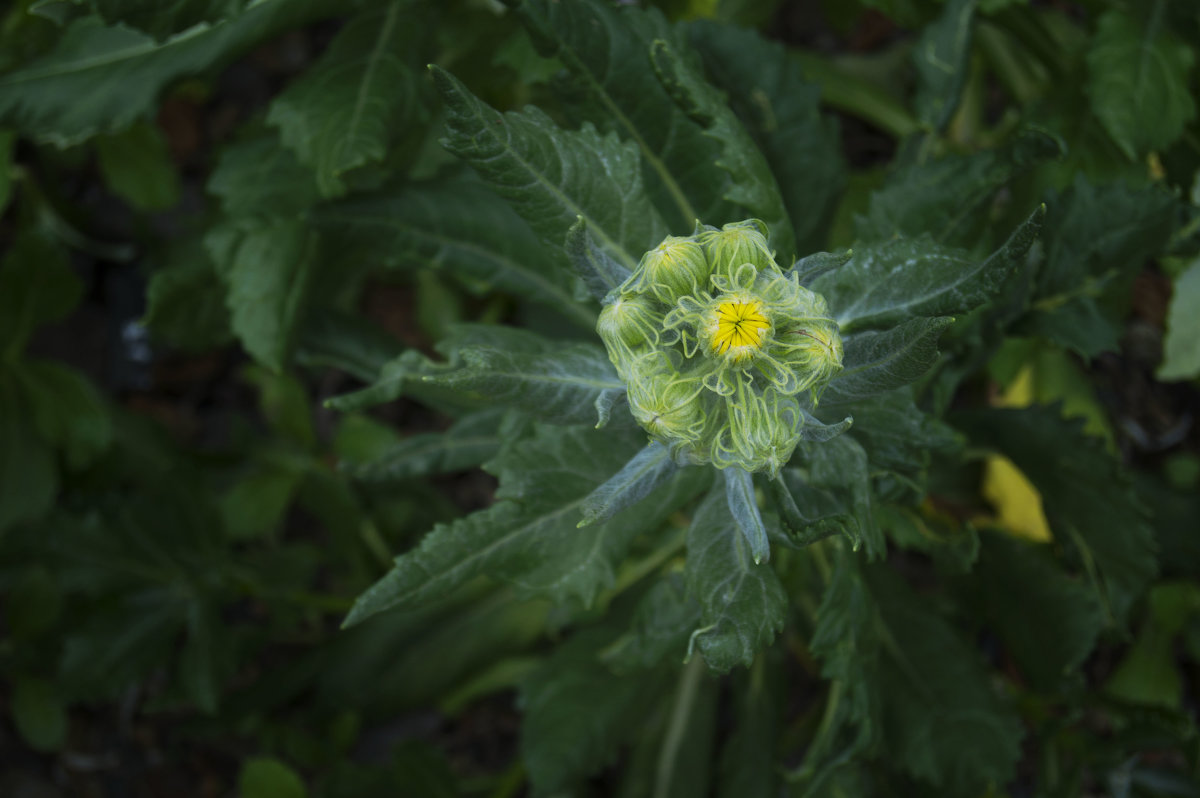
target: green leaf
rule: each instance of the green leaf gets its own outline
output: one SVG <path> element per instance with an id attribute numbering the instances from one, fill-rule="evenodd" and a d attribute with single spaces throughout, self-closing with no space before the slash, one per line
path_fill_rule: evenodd
<path id="1" fill-rule="evenodd" d="M 700 607 L 687 593 L 682 574 L 673 572 L 654 582 L 637 604 L 630 630 L 605 649 L 601 658 L 617 672 L 652 668 L 665 663 L 674 664 L 683 663 L 687 650 L 689 637 L 700 621 Z"/>
<path id="2" fill-rule="evenodd" d="M 778 252 L 781 260 L 790 261 L 796 254 L 795 236 L 778 186 L 767 160 L 726 102 L 721 92 L 705 81 L 698 67 L 689 62 L 680 51 L 661 39 L 653 41 L 650 50 L 650 57 L 656 73 L 674 102 L 720 146 L 715 164 L 730 174 L 731 181 L 723 197 L 745 208 L 748 213 L 767 223 L 772 249 Z"/>
<path id="3" fill-rule="evenodd" d="M 305 320 L 295 354 L 297 362 L 309 366 L 338 368 L 365 382 L 370 382 L 379 377 L 386 364 L 398 357 L 403 347 L 401 343 L 377 325 L 358 316 L 331 308 L 312 308 Z"/>
<path id="4" fill-rule="evenodd" d="M 36 432 L 31 420 L 33 414 L 27 403 L 22 384 L 23 379 L 16 368 L 0 362 L 0 533 L 15 524 L 36 519 L 50 509 L 58 488 L 58 476 L 52 449 Z"/>
<path id="5" fill-rule="evenodd" d="M 667 725 L 661 738 L 654 777 L 654 795 L 663 798 L 689 798 L 709 794 L 718 698 L 718 681 L 710 677 L 702 661 L 694 660 L 683 669 L 670 700 Z"/>
<path id="6" fill-rule="evenodd" d="M 64 603 L 64 590 L 50 570 L 44 565 L 34 565 L 23 568 L 21 573 L 10 583 L 7 592 L 4 619 L 14 641 L 28 641 L 52 630 L 61 616 Z"/>
<path id="7" fill-rule="evenodd" d="M 844 266 L 853 256 L 853 252 L 849 250 L 841 253 L 816 252 L 799 259 L 785 275 L 790 276 L 794 273 L 799 284 L 807 287 L 820 276 Z"/>
<path id="8" fill-rule="evenodd" d="M 595 631 L 580 632 L 557 649 L 544 665 L 528 677 L 521 686 L 520 699 L 525 716 L 521 727 L 520 750 L 536 797 L 560 794 L 607 763 L 618 745 L 644 722 L 647 709 L 670 684 L 662 673 L 616 675 L 602 665 L 596 653 L 603 643 L 603 636 Z"/>
<path id="9" fill-rule="evenodd" d="M 208 191 L 217 196 L 226 215 L 235 226 L 246 227 L 261 223 L 264 217 L 269 220 L 293 217 L 314 205 L 320 196 L 313 172 L 300 164 L 293 153 L 282 146 L 274 135 L 264 131 L 253 131 L 250 135 L 224 148 L 207 184 Z"/>
<path id="10" fill-rule="evenodd" d="M 464 397 L 515 408 L 534 415 L 541 421 L 560 424 L 587 423 L 595 418 L 595 403 L 602 392 L 623 387 L 603 349 L 591 344 L 570 343 L 557 345 L 545 352 L 530 353 L 486 346 L 461 347 L 457 353 L 462 362 L 461 367 L 423 377 L 426 382 Z"/>
<path id="11" fill-rule="evenodd" d="M 974 604 L 1000 637 L 1022 673 L 1035 689 L 1051 692 L 1059 688 L 1064 678 L 1077 669 L 1091 651 L 1104 624 L 1100 605 L 1093 591 L 1055 566 L 1047 546 L 1029 543 L 1006 535 L 991 533 L 982 536 L 982 551 L 973 572 L 962 583 L 968 605 Z"/>
<path id="12" fill-rule="evenodd" d="M 696 510 L 687 534 L 688 553 L 685 574 L 689 592 L 701 605 L 701 626 L 694 631 L 689 646 L 689 657 L 695 645 L 712 671 L 723 674 L 738 665 L 750 666 L 760 651 L 782 630 L 786 614 L 787 598 L 779 579 L 768 565 L 756 565 L 745 537 L 738 529 L 723 490 L 713 490 Z"/>
<path id="13" fill-rule="evenodd" d="M 251 758 L 244 762 L 240 770 L 238 782 L 239 798 L 306 798 L 308 793 L 300 776 L 290 767 L 278 759 L 267 757 Z"/>
<path id="14" fill-rule="evenodd" d="M 26 233 L 16 236 L 0 264 L 0 353 L 15 355 L 23 349 L 32 330 L 41 325 L 62 319 L 71 311 L 82 297 L 84 286 L 72 269 L 65 252 L 47 237 L 36 233 Z"/>
<path id="15" fill-rule="evenodd" d="M 577 131 L 562 131 L 541 111 L 532 106 L 522 113 L 499 114 L 470 93 L 455 77 L 436 67 L 430 67 L 434 81 L 442 95 L 447 111 L 447 137 L 442 143 L 456 155 L 468 162 L 516 211 L 554 252 L 562 253 L 567 230 L 582 216 L 595 242 L 615 260 L 633 270 L 643 252 L 661 241 L 667 230 L 643 191 L 636 146 L 621 142 L 613 135 L 601 136 L 590 124 Z"/>
<path id="16" fill-rule="evenodd" d="M 180 680 L 189 697 L 201 711 L 211 715 L 217 711 L 220 689 L 217 657 L 224 641 L 217 632 L 220 623 L 213 609 L 198 602 L 191 602 L 187 618 L 187 638 L 180 652 Z"/>
<path id="17" fill-rule="evenodd" d="M 1046 517 L 1056 541 L 1073 553 L 1101 598 L 1109 619 L 1123 625 L 1132 604 L 1156 573 L 1153 538 L 1143 509 L 1131 491 L 1116 461 L 1104 450 L 1102 441 L 1083 433 L 1080 422 L 1063 420 L 1053 407 L 1032 407 L 1019 410 L 992 410 L 962 411 L 951 419 L 976 443 L 1004 454 L 1029 478 L 1041 495 Z"/>
<path id="18" fill-rule="evenodd" d="M 1164 345 L 1164 358 L 1156 373 L 1158 379 L 1164 381 L 1187 379 L 1200 375 L 1200 259 L 1196 259 L 1176 280 L 1168 313 L 1166 335 Z"/>
<path id="19" fill-rule="evenodd" d="M 843 340 L 844 350 L 843 369 L 833 380 L 822 395 L 822 404 L 833 405 L 854 402 L 881 394 L 910 383 L 922 376 L 936 361 L 938 356 L 937 342 L 945 328 L 954 321 L 951 317 L 911 319 L 883 332 L 868 331 L 850 335 Z"/>
<path id="20" fill-rule="evenodd" d="M 953 430 L 916 407 L 913 389 L 906 387 L 858 402 L 853 407 L 854 425 L 850 436 L 863 446 L 873 471 L 884 470 L 903 475 L 910 475 L 928 466 L 930 451 L 951 449 L 956 443 Z"/>
<path id="21" fill-rule="evenodd" d="M 347 190 L 340 176 L 351 169 L 381 162 L 412 110 L 416 93 L 413 76 L 403 60 L 421 28 L 404 23 L 404 4 L 396 1 L 351 18 L 336 36 L 323 55 L 272 101 L 267 118 L 268 123 L 279 127 L 284 144 L 295 151 L 301 162 L 315 169 L 317 182 L 323 196 L 338 196 Z"/>
<path id="22" fill-rule="evenodd" d="M 96 138 L 98 164 L 105 181 L 113 192 L 139 210 L 156 211 L 169 209 L 180 200 L 180 181 L 166 140 L 159 128 L 145 121 L 137 121 L 126 130 L 102 135 Z"/>
<path id="23" fill-rule="evenodd" d="M 1164 17 L 1167 0 L 1155 0 L 1145 22 L 1116 8 L 1099 17 L 1096 34 L 1087 55 L 1088 75 L 1086 90 L 1094 112 L 1109 133 L 1130 159 L 1136 159 L 1151 151 L 1164 149 L 1173 143 L 1197 113 L 1190 85 L 1194 56 L 1193 50 L 1170 30 Z"/>
<path id="24" fill-rule="evenodd" d="M 1025 331 L 1037 333 L 1069 347 L 1087 357 L 1116 348 L 1118 326 L 1128 308 L 1133 282 L 1146 260 L 1161 253 L 1174 229 L 1177 201 L 1171 193 L 1156 185 L 1135 190 L 1121 183 L 1093 187 L 1081 174 L 1067 191 L 1050 201 L 1045 225 L 1044 260 L 1037 273 L 1033 310 L 1023 322 Z"/>
<path id="25" fill-rule="evenodd" d="M 872 490 L 868 458 L 862 446 L 847 434 L 823 442 L 813 443 L 801 442 L 798 449 L 799 456 L 808 469 L 808 476 L 802 481 L 833 499 L 832 504 L 825 503 L 819 517 L 844 514 L 852 516 L 857 526 L 857 532 L 851 534 L 856 549 L 860 540 L 864 543 L 867 555 L 873 559 L 881 556 L 886 552 L 882 534 L 874 519 L 872 507 Z M 796 485 L 789 484 L 793 494 L 797 493 Z"/>
<path id="26" fill-rule="evenodd" d="M 263 365 L 275 371 L 282 371 L 287 361 L 304 312 L 310 283 L 314 275 L 318 237 L 299 221 L 280 221 L 273 224 L 233 234 L 226 260 L 221 258 L 221 251 L 212 252 L 220 274 L 228 288 L 227 301 L 232 329 L 248 353 Z M 206 241 L 213 251 L 215 239 L 211 233 Z"/>
<path id="27" fill-rule="evenodd" d="M 27 135 L 62 146 L 76 143 L 96 133 L 122 130 L 151 111 L 160 93 L 177 78 L 202 72 L 289 27 L 302 25 L 325 12 L 324 4 L 270 0 L 258 3 L 234 19 L 211 26 L 198 26 L 159 45 L 149 36 L 123 26 L 105 27 L 98 18 L 86 17 L 72 22 L 47 53 L 0 77 L 0 124 L 9 125 Z"/>
<path id="28" fill-rule="evenodd" d="M 113 425 L 104 400 L 91 382 L 76 372 L 54 362 L 28 359 L 17 372 L 33 415 L 34 424 L 42 438 L 64 452 L 67 464 L 73 469 L 79 469 L 92 463 L 111 443 L 113 436 Z"/>
<path id="29" fill-rule="evenodd" d="M 639 436 L 630 431 L 619 435 L 578 427 L 546 427 L 537 427 L 533 437 L 504 450 L 487 468 L 500 476 L 499 501 L 490 508 L 454 522 L 436 526 L 415 549 L 397 558 L 395 569 L 360 596 L 345 623 L 351 626 L 384 609 L 423 606 L 481 574 L 515 584 L 523 593 L 545 595 L 560 603 L 573 599 L 587 606 L 601 589 L 612 583 L 614 569 L 634 536 L 655 527 L 698 489 L 705 476 L 702 469 L 686 469 L 662 489 L 654 506 L 629 508 L 606 522 L 579 529 L 576 525 L 580 509 L 588 495 L 622 466 L 634 452 Z"/>
<path id="30" fill-rule="evenodd" d="M 797 253 L 810 252 L 826 245 L 828 227 L 845 182 L 845 166 L 836 122 L 819 114 L 821 88 L 805 79 L 803 68 L 780 43 L 763 39 L 757 32 L 700 21 L 688 27 L 690 41 L 701 54 L 709 79 L 728 95 L 728 101 L 770 165 L 794 229 Z"/>
<path id="31" fill-rule="evenodd" d="M 120 23 L 150 34 L 160 41 L 202 23 L 217 23 L 238 14 L 246 4 L 246 0 L 179 0 L 166 6 L 156 0 L 87 0 L 89 4 L 108 25 L 116 25 Z"/>
<path id="32" fill-rule="evenodd" d="M 897 236 L 914 238 L 929 234 L 937 243 L 973 249 L 977 247 L 997 193 L 1016 177 L 1041 163 L 1061 156 L 1066 146 L 1055 135 L 1036 129 L 1020 131 L 1002 146 L 967 155 L 949 155 L 934 161 L 925 161 L 904 165 L 890 176 L 885 186 L 871 195 L 868 214 L 855 217 L 856 239 L 861 242 L 885 242 Z"/>
<path id="33" fill-rule="evenodd" d="M 751 474 L 743 469 L 734 466 L 722 470 L 724 478 L 726 498 L 730 514 L 748 546 L 755 565 L 759 565 L 771 559 L 766 529 L 757 504 L 753 482 Z"/>
<path id="34" fill-rule="evenodd" d="M 614 6 L 601 0 L 580 0 L 568 3 L 545 0 L 523 0 L 516 9 L 541 55 L 559 59 L 571 75 L 565 96 L 576 98 L 571 110 L 606 132 L 613 131 L 623 140 L 634 143 L 640 156 L 640 169 L 651 197 L 675 232 L 690 231 L 697 219 L 719 222 L 741 217 L 723 200 L 729 177 L 716 166 L 718 146 L 678 109 L 646 64 L 652 42 L 659 38 L 683 46 L 659 11 Z M 635 259 L 663 236 L 659 235 L 649 244 L 633 249 Z"/>
<path id="35" fill-rule="evenodd" d="M 586 223 L 581 217 L 567 232 L 565 248 L 567 256 L 571 264 L 593 298 L 602 301 L 628 278 L 631 273 L 627 266 L 616 261 L 604 250 L 597 245 L 587 229 Z"/>
<path id="36" fill-rule="evenodd" d="M 166 265 L 150 274 L 147 289 L 147 310 L 143 321 L 154 338 L 186 351 L 201 351 L 218 348 L 231 340 L 229 313 L 225 305 L 225 289 L 208 254 L 199 239 L 192 238 L 175 244 L 169 251 Z"/>
<path id="37" fill-rule="evenodd" d="M 927 239 L 903 240 L 859 247 L 846 265 L 815 280 L 812 288 L 824 296 L 844 333 L 866 328 L 890 327 L 908 318 L 943 316 L 966 312 L 989 301 L 1011 272 L 1025 263 L 1025 255 L 1040 232 L 1045 211 L 1044 205 L 1029 217 L 995 253 L 983 260 L 968 257 L 963 251 L 944 248 Z"/>
<path id="38" fill-rule="evenodd" d="M 607 520 L 620 511 L 641 501 L 674 475 L 678 468 L 672 459 L 668 447 L 654 440 L 639 452 L 615 474 L 590 494 L 583 504 L 582 513 L 583 518 L 578 524 L 579 528 Z"/>
<path id="39" fill-rule="evenodd" d="M 975 796 L 992 786 L 1007 784 L 1014 775 L 1020 752 L 1022 725 L 1015 711 L 997 696 L 989 675 L 980 664 L 978 653 L 886 567 L 874 567 L 868 573 L 868 583 L 883 625 L 878 687 L 881 700 L 882 742 L 890 760 L 903 770 L 932 784 L 940 796 Z"/>
<path id="40" fill-rule="evenodd" d="M 451 391 L 439 389 L 426 381 L 425 377 L 440 374 L 457 367 L 451 364 L 434 362 L 416 350 L 408 350 L 382 365 L 374 383 L 360 390 L 326 400 L 326 406 L 343 412 L 356 410 L 393 401 L 403 396 L 411 396 L 432 405 L 460 408 L 464 406 L 479 406 L 485 403 L 468 399 Z"/>
<path id="41" fill-rule="evenodd" d="M 5 212 L 11 199 L 15 173 L 13 166 L 13 154 L 17 138 L 16 132 L 9 130 L 0 130 L 0 215 Z"/>
<path id="42" fill-rule="evenodd" d="M 247 365 L 241 371 L 241 377 L 257 390 L 260 410 L 270 429 L 279 441 L 293 444 L 303 450 L 313 450 L 316 445 L 316 432 L 314 428 L 309 394 L 304 384 L 297 377 L 287 374 L 275 374 L 253 365 Z"/>
<path id="43" fill-rule="evenodd" d="M 331 248 L 347 258 L 390 268 L 444 268 L 481 293 L 499 290 L 555 308 L 587 329 L 595 328 L 596 314 L 576 301 L 571 279 L 518 215 L 478 181 L 456 180 L 405 185 L 319 207 L 311 216 L 328 238 Z"/>
<path id="44" fill-rule="evenodd" d="M 1148 593 L 1147 616 L 1134 642 L 1105 685 L 1105 692 L 1131 702 L 1161 706 L 1168 709 L 1181 710 L 1184 693 L 1184 678 L 1176 651 L 1176 638 L 1200 616 L 1200 590 L 1192 581 L 1158 583 Z"/>
<path id="45" fill-rule="evenodd" d="M 717 795 L 721 798 L 771 798 L 779 794 L 775 754 L 779 712 L 777 697 L 784 686 L 771 659 L 761 655 L 746 673 L 738 672 L 733 675 L 733 726 L 721 752 Z"/>
<path id="46" fill-rule="evenodd" d="M 968 74 L 976 0 L 952 0 L 945 4 L 937 20 L 925 27 L 913 51 L 913 58 L 917 73 L 916 112 L 919 120 L 939 133 L 944 132 L 956 112 Z"/>
<path id="47" fill-rule="evenodd" d="M 352 478 L 373 482 L 389 482 L 465 470 L 479 465 L 491 458 L 499 451 L 502 441 L 499 428 L 503 411 L 484 410 L 464 417 L 442 433 L 420 433 L 404 439 L 379 451 L 372 460 L 361 462 L 343 462 L 342 467 Z"/>
<path id="48" fill-rule="evenodd" d="M 262 464 L 238 481 L 220 499 L 219 506 L 227 535 L 234 541 L 250 541 L 270 536 L 278 529 L 298 489 L 302 475 L 293 469 L 274 467 L 269 464 Z"/>
<path id="49" fill-rule="evenodd" d="M 24 741 L 34 750 L 48 752 L 59 750 L 65 744 L 68 727 L 66 707 L 59 689 L 49 681 L 34 677 L 19 677 L 14 680 L 10 710 L 14 725 Z"/>

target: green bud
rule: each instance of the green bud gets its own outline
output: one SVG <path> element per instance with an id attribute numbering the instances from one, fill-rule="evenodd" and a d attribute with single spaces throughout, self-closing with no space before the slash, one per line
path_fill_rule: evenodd
<path id="1" fill-rule="evenodd" d="M 631 348 L 647 343 L 657 344 L 662 324 L 662 316 L 650 299 L 636 294 L 626 293 L 618 296 L 603 308 L 599 317 L 597 329 L 605 343 L 610 346 L 621 344 Z"/>
<path id="2" fill-rule="evenodd" d="M 694 381 L 683 379 L 667 359 L 656 354 L 651 354 L 638 359 L 633 366 L 628 387 L 628 398 L 633 415 L 640 425 L 654 438 L 665 444 L 675 446 L 688 445 L 697 440 L 704 425 L 703 402 Z"/>
<path id="3" fill-rule="evenodd" d="M 768 245 L 763 223 L 753 218 L 742 222 L 727 224 L 721 229 L 702 232 L 698 237 L 716 274 L 723 274 L 731 280 L 741 264 L 750 263 L 756 270 L 779 273 L 779 268 Z"/>
<path id="4" fill-rule="evenodd" d="M 803 378 L 802 388 L 820 389 L 842 369 L 843 346 L 837 323 L 829 319 L 810 319 L 783 324 L 777 332 L 774 343 L 778 358 Z"/>
<path id="5" fill-rule="evenodd" d="M 662 302 L 668 305 L 674 305 L 678 298 L 693 292 L 707 284 L 711 270 L 702 247 L 689 237 L 670 236 L 656 247 L 646 252 L 634 273 L 635 287 L 639 290 L 648 290 Z"/>

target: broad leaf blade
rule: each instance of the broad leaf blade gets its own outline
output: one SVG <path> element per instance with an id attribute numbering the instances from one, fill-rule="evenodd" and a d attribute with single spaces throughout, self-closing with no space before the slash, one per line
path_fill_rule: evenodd
<path id="1" fill-rule="evenodd" d="M 435 66 L 430 69 L 447 108 L 447 138 L 442 142 L 450 151 L 466 161 L 515 209 L 552 251 L 562 252 L 567 231 L 582 216 L 595 240 L 614 260 L 632 269 L 644 251 L 662 240 L 667 230 L 643 191 L 636 148 L 611 136 L 602 136 L 589 125 L 578 131 L 561 131 L 543 112 L 532 107 L 521 113 L 500 114 L 471 94 L 456 78 Z"/>
<path id="2" fill-rule="evenodd" d="M 916 112 L 921 121 L 939 133 L 946 129 L 958 107 L 960 97 L 968 75 L 972 36 L 972 26 L 976 0 L 952 0 L 945 4 L 937 20 L 925 28 L 913 52 L 917 75 Z"/>
<path id="3" fill-rule="evenodd" d="M 921 376 L 936 362 L 938 356 L 937 343 L 942 331 L 954 320 L 946 317 L 910 319 L 889 330 L 880 332 L 868 331 L 847 336 L 843 341 L 844 349 L 843 368 L 822 394 L 822 405 L 834 405 L 854 402 L 881 394 L 913 382 Z"/>
<path id="4" fill-rule="evenodd" d="M 749 666 L 760 652 L 783 627 L 787 601 L 782 585 L 770 566 L 754 564 L 750 549 L 732 516 L 723 490 L 712 490 L 696 511 L 688 531 L 688 554 L 685 575 L 689 591 L 701 604 L 701 626 L 693 633 L 691 645 L 698 647 L 712 671 L 724 673 L 739 665 Z"/>
<path id="5" fill-rule="evenodd" d="M 582 511 L 583 519 L 577 524 L 581 527 L 607 520 L 618 512 L 641 501 L 675 473 L 678 469 L 667 447 L 655 440 L 639 452 L 619 471 L 590 494 L 584 502 Z"/>
<path id="6" fill-rule="evenodd" d="M 620 263 L 595 243 L 587 228 L 586 222 L 581 218 L 568 230 L 565 246 L 567 256 L 571 264 L 593 298 L 602 301 L 628 278 L 631 272 L 627 265 Z"/>

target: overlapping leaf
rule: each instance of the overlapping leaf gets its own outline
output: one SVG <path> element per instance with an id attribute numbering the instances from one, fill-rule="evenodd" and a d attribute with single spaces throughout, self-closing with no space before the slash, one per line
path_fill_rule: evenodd
<path id="1" fill-rule="evenodd" d="M 924 374 L 938 357 L 937 343 L 942 331 L 954 320 L 946 317 L 910 319 L 888 330 L 879 332 L 869 331 L 847 336 L 844 340 L 843 371 L 838 374 L 822 395 L 822 404 L 831 405 L 850 403 L 882 394 L 912 382 Z"/>

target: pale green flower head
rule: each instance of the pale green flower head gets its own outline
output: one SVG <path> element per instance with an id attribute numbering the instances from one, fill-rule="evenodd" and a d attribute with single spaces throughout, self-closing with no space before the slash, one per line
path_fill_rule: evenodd
<path id="1" fill-rule="evenodd" d="M 824 298 L 800 285 L 796 273 L 782 271 L 768 248 L 765 225 L 755 219 L 716 228 L 698 226 L 692 237 L 670 237 L 646 254 L 630 277 L 608 297 L 597 327 L 609 356 L 626 386 L 633 416 L 653 438 L 669 446 L 679 461 L 775 473 L 788 461 L 801 437 L 807 415 L 802 406 L 814 407 L 823 388 L 842 368 L 842 341 Z"/>

